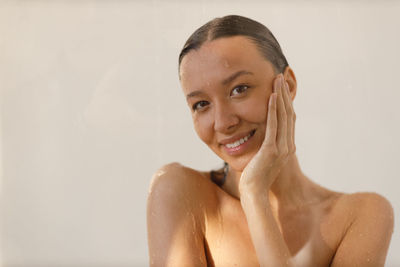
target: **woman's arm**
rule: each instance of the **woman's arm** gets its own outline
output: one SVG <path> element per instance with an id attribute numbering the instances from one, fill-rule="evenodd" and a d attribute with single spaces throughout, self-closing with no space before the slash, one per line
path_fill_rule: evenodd
<path id="1" fill-rule="evenodd" d="M 290 155 L 295 152 L 294 137 L 294 130 L 295 116 L 290 97 L 288 86 L 284 80 L 282 74 L 279 74 L 274 82 L 274 91 L 271 95 L 269 101 L 267 120 L 267 126 L 264 140 L 259 151 L 246 166 L 241 175 L 239 186 L 241 204 L 247 219 L 251 236 L 256 253 L 261 266 L 293 266 L 291 255 L 277 224 L 272 211 L 269 200 L 269 191 L 272 185 L 279 173 L 281 168 L 285 165 Z"/>
<path id="2" fill-rule="evenodd" d="M 291 255 L 273 215 L 269 202 L 268 196 L 253 197 L 250 193 L 247 197 L 241 197 L 241 204 L 245 212 L 253 244 L 255 248 L 258 259 L 261 266 L 278 266 L 282 267 L 289 266 L 294 266 L 294 263 L 292 262 Z"/>
<path id="3" fill-rule="evenodd" d="M 187 176 L 181 165 L 174 163 L 163 167 L 157 171 L 153 178 L 150 188 L 147 205 L 147 218 L 148 240 L 150 262 L 150 266 L 206 266 L 207 264 L 204 249 L 204 226 L 201 209 L 198 206 L 197 195 L 193 192 L 192 187 Z"/>
<path id="4" fill-rule="evenodd" d="M 374 193 L 359 193 L 348 196 L 350 199 L 348 204 L 353 212 L 354 216 L 346 232 L 339 245 L 331 264 L 332 267 L 350 267 L 354 266 L 373 267 L 383 267 L 385 262 L 386 256 L 393 231 L 394 218 L 393 214 L 393 210 L 390 204 L 386 199 L 379 195 Z"/>

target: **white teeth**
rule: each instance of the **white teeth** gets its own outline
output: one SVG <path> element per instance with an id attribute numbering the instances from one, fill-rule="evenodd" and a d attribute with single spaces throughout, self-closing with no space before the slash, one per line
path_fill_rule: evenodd
<path id="1" fill-rule="evenodd" d="M 226 147 L 230 148 L 234 148 L 242 144 L 248 140 L 250 138 L 251 134 L 249 134 L 249 135 L 234 142 L 229 144 L 226 144 Z"/>

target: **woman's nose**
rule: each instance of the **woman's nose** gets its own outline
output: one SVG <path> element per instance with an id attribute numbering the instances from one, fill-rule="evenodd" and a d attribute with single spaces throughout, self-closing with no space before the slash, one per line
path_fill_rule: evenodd
<path id="1" fill-rule="evenodd" d="M 232 132 L 236 125 L 238 125 L 240 120 L 234 109 L 231 105 L 227 104 L 216 104 L 214 110 L 214 130 L 218 132 L 227 133 Z"/>

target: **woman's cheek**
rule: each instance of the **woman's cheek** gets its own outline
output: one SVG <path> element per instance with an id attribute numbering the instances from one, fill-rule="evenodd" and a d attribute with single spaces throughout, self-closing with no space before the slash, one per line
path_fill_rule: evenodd
<path id="1" fill-rule="evenodd" d="M 209 119 L 206 114 L 199 114 L 193 116 L 193 121 L 195 130 L 197 134 L 202 141 L 207 144 L 207 145 L 211 143 L 213 139 L 212 126 L 212 121 L 210 121 L 210 117 Z"/>
<path id="2" fill-rule="evenodd" d="M 242 107 L 240 109 L 242 112 L 242 117 L 248 121 L 250 122 L 257 123 L 261 123 L 265 121 L 266 121 L 267 116 L 267 106 L 266 102 L 261 100 L 266 98 L 264 97 L 260 97 L 256 98 L 253 98 L 246 103 L 244 102 Z"/>

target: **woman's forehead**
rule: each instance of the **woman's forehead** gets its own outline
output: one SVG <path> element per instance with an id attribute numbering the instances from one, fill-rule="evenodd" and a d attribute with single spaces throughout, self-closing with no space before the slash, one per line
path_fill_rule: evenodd
<path id="1" fill-rule="evenodd" d="M 241 70 L 243 70 L 255 73 L 263 71 L 267 68 L 273 71 L 272 66 L 263 56 L 255 44 L 248 38 L 241 36 L 237 36 L 233 37 L 221 38 L 204 43 L 199 49 L 190 51 L 182 60 L 180 68 L 180 76 L 183 87 L 194 87 L 199 86 L 206 81 L 208 82 L 222 80 L 231 73 Z"/>
<path id="2" fill-rule="evenodd" d="M 233 64 L 246 64 L 257 59 L 264 60 L 261 54 L 254 43 L 247 38 L 242 36 L 236 36 L 234 37 L 221 38 L 211 41 L 207 41 L 199 48 L 195 50 L 191 50 L 183 59 L 181 65 L 181 71 L 187 72 L 193 69 L 197 70 L 200 67 L 205 67 L 207 68 L 211 66 L 228 68 Z"/>

